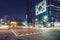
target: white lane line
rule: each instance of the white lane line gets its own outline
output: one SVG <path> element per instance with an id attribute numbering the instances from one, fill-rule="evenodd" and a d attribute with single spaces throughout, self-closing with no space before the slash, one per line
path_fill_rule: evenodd
<path id="1" fill-rule="evenodd" d="M 30 34 L 27 33 L 25 34 L 21 34 L 18 36 L 26 36 Z"/>
<path id="2" fill-rule="evenodd" d="M 27 32 L 26 35 L 29 35 Z"/>
<path id="3" fill-rule="evenodd" d="M 14 32 L 15 31 L 11 29 L 11 31 L 17 38 L 18 35 Z"/>
<path id="4" fill-rule="evenodd" d="M 24 34 L 20 34 L 22 35 L 18 35 L 21 36 L 26 36 Z"/>
<path id="5" fill-rule="evenodd" d="M 25 36 L 35 34 L 39 34 L 41 32 L 36 32 L 32 33 L 28 33 L 24 34 L 23 33 L 18 36 Z"/>

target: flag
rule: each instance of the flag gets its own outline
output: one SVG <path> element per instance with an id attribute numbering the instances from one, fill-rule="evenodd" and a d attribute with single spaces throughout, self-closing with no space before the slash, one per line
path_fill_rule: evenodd
<path id="1" fill-rule="evenodd" d="M 39 3 L 39 4 L 35 6 L 36 14 L 37 15 L 41 14 L 42 13 L 46 12 L 46 0 L 43 0 L 43 1 Z"/>

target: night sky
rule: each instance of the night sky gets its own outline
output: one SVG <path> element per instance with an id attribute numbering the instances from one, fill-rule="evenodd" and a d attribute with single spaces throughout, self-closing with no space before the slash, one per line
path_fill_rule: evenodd
<path id="1" fill-rule="evenodd" d="M 6 15 L 13 16 L 19 16 L 21 18 L 25 18 L 26 10 L 26 0 L 0 0 L 0 18 Z"/>

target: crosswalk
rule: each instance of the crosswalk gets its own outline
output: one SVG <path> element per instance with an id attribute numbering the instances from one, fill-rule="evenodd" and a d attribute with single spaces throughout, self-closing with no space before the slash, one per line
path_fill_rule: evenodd
<path id="1" fill-rule="evenodd" d="M 22 33 L 18 31 L 13 30 L 11 29 L 12 32 L 16 37 L 20 36 L 24 36 L 33 35 L 41 33 L 39 32 L 30 32 Z"/>
<path id="2" fill-rule="evenodd" d="M 26 36 L 30 35 L 39 34 L 41 32 L 35 32 L 31 33 L 26 33 L 18 34 L 18 36 Z"/>

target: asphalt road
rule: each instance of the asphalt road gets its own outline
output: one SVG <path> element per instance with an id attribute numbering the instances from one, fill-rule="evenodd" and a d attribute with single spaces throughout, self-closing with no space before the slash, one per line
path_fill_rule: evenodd
<path id="1" fill-rule="evenodd" d="M 7 30 L 0 30 L 0 40 L 60 40 L 60 29 L 42 29 L 34 30 L 30 29 L 32 30 L 28 29 L 11 29 Z"/>

